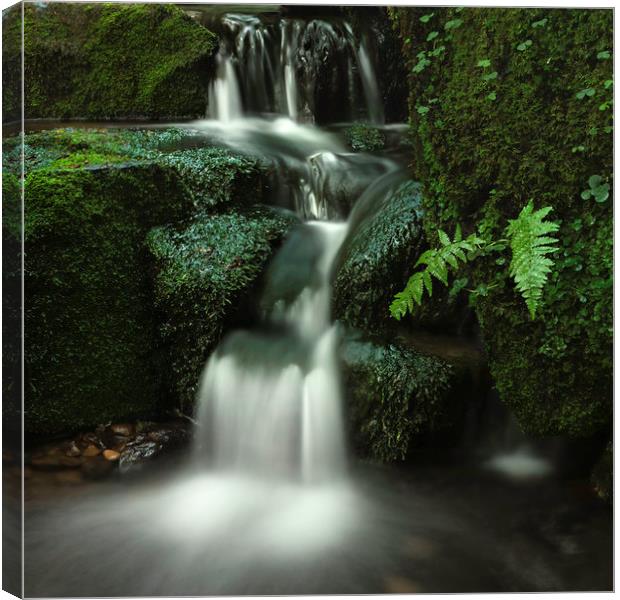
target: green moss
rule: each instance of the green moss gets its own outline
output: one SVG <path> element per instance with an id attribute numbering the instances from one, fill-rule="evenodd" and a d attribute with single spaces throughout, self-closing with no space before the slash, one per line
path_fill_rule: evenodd
<path id="1" fill-rule="evenodd" d="M 556 266 L 552 280 L 545 288 L 542 308 L 535 322 L 529 320 L 525 306 L 495 258 L 478 261 L 468 275 L 474 286 L 482 282 L 496 287 L 475 306 L 490 359 L 491 371 L 502 399 L 513 409 L 522 427 L 534 434 L 588 435 L 604 427 L 611 416 L 612 334 L 612 201 L 600 204 L 580 198 L 591 174 L 612 178 L 612 115 L 603 105 L 611 99 L 612 60 L 598 59 L 598 52 L 612 49 L 612 12 L 605 10 L 481 9 L 433 9 L 435 15 L 425 24 L 419 18 L 429 10 L 400 8 L 389 10 L 402 39 L 409 70 L 409 110 L 416 148 L 411 171 L 424 185 L 425 226 L 428 238 L 434 242 L 438 226 L 453 234 L 455 222 L 463 223 L 465 234 L 477 228 L 498 239 L 509 218 L 514 218 L 530 197 L 537 206 L 553 206 L 552 218 L 561 223 L 562 248 L 555 256 Z M 596 94 L 580 99 L 575 95 L 585 88 L 594 88 Z M 459 27 L 445 29 L 447 22 L 459 20 Z M 430 31 L 440 32 L 432 41 L 426 41 Z"/>
<path id="2" fill-rule="evenodd" d="M 411 273 L 412 268 L 421 252 L 426 248 L 423 226 L 422 198 L 419 184 L 409 181 L 400 185 L 397 190 L 373 208 L 373 212 L 353 227 L 342 247 L 336 263 L 332 300 L 332 309 L 334 317 L 346 324 L 373 333 L 380 331 L 384 333 L 393 332 L 397 324 L 390 316 L 389 305 L 395 293 L 403 289 Z M 445 330 L 456 327 L 458 320 L 458 303 L 444 290 L 438 289 L 431 302 L 426 303 L 422 310 L 416 312 L 415 325 L 419 327 Z"/>
<path id="3" fill-rule="evenodd" d="M 208 78 L 212 68 L 212 58 L 217 46 L 216 36 L 186 15 L 182 9 L 170 4 L 92 4 L 52 3 L 45 5 L 26 3 L 24 7 L 25 99 L 25 114 L 27 118 L 113 118 L 137 116 L 155 118 L 178 116 L 200 116 L 205 113 Z M 21 44 L 20 11 L 13 11 L 5 17 L 3 71 L 9 84 L 20 79 L 19 52 Z M 20 107 L 19 98 L 13 93 L 5 99 L 5 120 L 19 119 Z"/>
<path id="4" fill-rule="evenodd" d="M 82 169 L 38 169 L 28 175 L 25 184 L 25 292 L 27 300 L 25 318 L 26 341 L 25 348 L 26 389 L 25 394 L 25 425 L 28 432 L 51 433 L 88 426 L 114 419 L 153 415 L 162 409 L 163 396 L 158 376 L 160 358 L 157 352 L 157 336 L 148 275 L 148 256 L 144 243 L 146 232 L 151 226 L 186 215 L 189 207 L 173 171 L 146 163 L 132 166 L 123 165 Z"/>
<path id="5" fill-rule="evenodd" d="M 295 219 L 273 209 L 257 206 L 242 211 L 213 215 L 201 214 L 185 226 L 156 228 L 149 234 L 148 245 L 157 263 L 155 291 L 156 303 L 162 314 L 161 335 L 169 349 L 170 369 L 168 377 L 170 391 L 185 410 L 191 411 L 201 371 L 210 353 L 218 343 L 226 326 L 228 318 L 235 312 L 256 283 L 273 252 Z"/>
<path id="6" fill-rule="evenodd" d="M 454 369 L 442 360 L 431 356 L 426 356 L 414 350 L 395 345 L 383 346 L 368 341 L 350 340 L 345 343 L 343 349 L 343 377 L 348 396 L 348 418 L 353 442 L 358 454 L 386 462 L 404 459 L 409 448 L 416 439 L 446 425 L 446 413 L 455 413 L 449 406 Z"/>
<path id="7" fill-rule="evenodd" d="M 347 143 L 352 150 L 366 152 L 375 152 L 381 150 L 385 147 L 385 138 L 380 130 L 365 123 L 360 122 L 352 125 L 345 130 L 345 136 Z"/>

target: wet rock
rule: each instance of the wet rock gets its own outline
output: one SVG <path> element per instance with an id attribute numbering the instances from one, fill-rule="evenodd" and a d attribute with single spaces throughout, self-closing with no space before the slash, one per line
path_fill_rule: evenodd
<path id="1" fill-rule="evenodd" d="M 466 407 L 466 393 L 471 384 L 469 373 L 464 369 L 460 369 L 436 356 L 427 355 L 413 348 L 366 339 L 359 336 L 349 336 L 342 344 L 341 351 L 343 382 L 346 392 L 347 412 L 351 439 L 358 454 L 383 462 L 389 462 L 405 459 L 410 449 L 436 436 L 461 431 Z"/>
<path id="2" fill-rule="evenodd" d="M 128 437 L 132 437 L 135 433 L 135 426 L 131 424 L 122 423 L 124 424 L 115 424 L 111 425 L 110 430 L 115 434 L 119 436 Z"/>
<path id="3" fill-rule="evenodd" d="M 79 441 L 80 444 L 85 448 L 91 445 L 102 449 L 106 447 L 105 446 L 100 437 L 95 433 L 91 432 L 87 432 L 82 435 Z"/>
<path id="4" fill-rule="evenodd" d="M 125 472 L 158 455 L 162 449 L 162 444 L 151 441 L 137 441 L 128 445 L 127 447 L 120 456 L 119 465 L 121 472 Z"/>
<path id="5" fill-rule="evenodd" d="M 82 452 L 83 456 L 88 457 L 93 457 L 97 456 L 102 453 L 101 452 L 101 448 L 98 447 L 92 444 L 90 444 Z"/>
<path id="6" fill-rule="evenodd" d="M 71 441 L 65 451 L 65 454 L 69 457 L 77 457 L 81 455 L 82 453 L 75 441 Z"/>
<path id="7" fill-rule="evenodd" d="M 103 456 L 106 460 L 114 462 L 115 461 L 119 460 L 121 454 L 117 451 L 107 449 L 103 451 Z"/>

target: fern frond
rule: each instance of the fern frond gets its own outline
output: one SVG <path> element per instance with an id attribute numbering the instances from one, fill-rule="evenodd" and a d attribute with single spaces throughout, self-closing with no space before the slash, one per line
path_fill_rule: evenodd
<path id="1" fill-rule="evenodd" d="M 390 306 L 390 314 L 399 321 L 408 312 L 412 313 L 416 304 L 421 305 L 425 288 L 430 298 L 432 294 L 432 278 L 435 278 L 447 286 L 450 269 L 457 271 L 461 263 L 466 263 L 468 259 L 467 254 L 477 251 L 486 244 L 485 240 L 473 234 L 463 240 L 460 226 L 457 226 L 453 241 L 443 230 L 438 230 L 440 248 L 426 250 L 418 259 L 414 267 L 424 266 L 424 269 L 415 273 L 410 277 L 404 290 L 396 294 Z"/>
<path id="2" fill-rule="evenodd" d="M 509 269 L 509 275 L 514 279 L 516 288 L 521 294 L 525 301 L 532 319 L 534 319 L 542 297 L 542 291 L 554 264 L 553 260 L 547 256 L 556 250 L 558 240 L 550 235 L 558 231 L 560 226 L 556 223 L 542 220 L 551 212 L 552 207 L 545 207 L 535 211 L 531 199 L 516 219 L 510 220 L 506 230 L 512 253 L 512 257 Z"/>

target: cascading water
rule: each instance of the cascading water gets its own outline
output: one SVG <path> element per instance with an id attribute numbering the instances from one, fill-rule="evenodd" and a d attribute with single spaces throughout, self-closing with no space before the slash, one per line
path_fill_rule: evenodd
<path id="1" fill-rule="evenodd" d="M 348 118 L 364 118 L 380 125 L 384 119 L 381 99 L 374 67 L 364 35 L 358 40 L 348 22 L 330 22 L 322 20 L 280 19 L 277 24 L 266 22 L 256 15 L 226 14 L 215 27 L 221 30 L 222 39 L 218 56 L 218 73 L 210 89 L 209 114 L 211 118 L 227 121 L 245 114 L 282 113 L 294 121 L 311 122 L 326 115 L 334 106 L 330 99 L 338 98 L 338 105 L 348 108 Z M 357 98 L 365 99 L 362 105 Z"/>
<path id="2" fill-rule="evenodd" d="M 199 422 L 204 425 L 200 433 L 201 446 L 217 469 L 239 471 L 262 475 L 284 475 L 310 482 L 330 480 L 343 475 L 345 456 L 336 351 L 337 329 L 329 321 L 329 278 L 331 264 L 346 232 L 346 224 L 313 222 L 305 225 L 306 233 L 320 249 L 318 256 L 304 255 L 311 264 L 310 282 L 288 306 L 284 298 L 278 298 L 270 310 L 263 330 L 236 332 L 212 356 L 205 370 L 199 394 Z M 284 255 L 299 242 L 295 238 L 281 250 Z"/>

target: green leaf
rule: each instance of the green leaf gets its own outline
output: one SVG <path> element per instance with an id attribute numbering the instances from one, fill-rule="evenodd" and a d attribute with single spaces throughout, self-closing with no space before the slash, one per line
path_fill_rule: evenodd
<path id="1" fill-rule="evenodd" d="M 438 230 L 438 235 L 440 243 L 445 247 L 450 245 L 450 239 L 448 235 L 442 230 Z"/>
<path id="2" fill-rule="evenodd" d="M 611 79 L 604 81 L 604 85 L 605 89 L 607 89 L 613 85 L 613 80 Z"/>
<path id="3" fill-rule="evenodd" d="M 439 36 L 439 32 L 435 31 L 431 31 L 427 36 L 426 41 L 431 41 Z"/>
<path id="4" fill-rule="evenodd" d="M 594 198 L 597 203 L 602 203 L 606 201 L 609 197 L 610 185 L 608 184 L 604 184 L 596 189 L 593 193 L 594 193 Z"/>
<path id="5" fill-rule="evenodd" d="M 424 115 L 428 113 L 430 109 L 428 108 L 430 107 L 423 106 L 419 106 L 417 107 L 417 111 L 420 115 Z"/>
<path id="6" fill-rule="evenodd" d="M 497 98 L 496 92 L 490 92 L 486 97 L 487 100 L 491 101 L 495 101 Z"/>
<path id="7" fill-rule="evenodd" d="M 498 73 L 499 72 L 496 71 L 483 75 L 482 79 L 485 81 L 488 81 L 496 79 L 498 75 Z"/>
<path id="8" fill-rule="evenodd" d="M 423 23 L 428 23 L 430 20 L 434 15 L 434 13 L 429 13 L 431 14 L 426 14 L 420 17 L 419 20 Z"/>
<path id="9" fill-rule="evenodd" d="M 546 23 L 547 25 L 548 20 L 547 18 L 543 18 L 542 20 L 536 21 L 532 23 L 532 27 L 535 28 L 545 27 Z"/>
<path id="10" fill-rule="evenodd" d="M 589 177 L 588 181 L 588 185 L 589 185 L 591 189 L 593 189 L 597 187 L 602 183 L 603 179 L 600 175 L 593 175 Z"/>
<path id="11" fill-rule="evenodd" d="M 480 59 L 477 64 L 478 67 L 485 68 L 490 67 L 491 63 L 492 62 L 488 59 Z"/>
<path id="12" fill-rule="evenodd" d="M 444 26 L 445 30 L 448 30 L 455 29 L 461 26 L 463 22 L 462 20 L 457 18 L 449 21 Z"/>
<path id="13" fill-rule="evenodd" d="M 553 207 L 545 207 L 535 212 L 531 199 L 516 219 L 510 220 L 505 232 L 509 240 L 512 253 L 512 257 L 509 268 L 509 275 L 514 278 L 516 290 L 520 292 L 526 303 L 531 318 L 534 320 L 542 298 L 542 291 L 554 263 L 547 255 L 556 250 L 557 239 L 549 235 L 558 231 L 559 227 L 558 223 L 543 221 Z"/>
<path id="14" fill-rule="evenodd" d="M 591 198 L 592 194 L 593 193 L 589 190 L 583 190 L 581 193 L 581 198 L 585 200 L 587 200 Z"/>
<path id="15" fill-rule="evenodd" d="M 598 52 L 597 57 L 598 60 L 607 60 L 611 58 L 611 54 L 609 50 L 603 50 L 605 51 Z"/>
<path id="16" fill-rule="evenodd" d="M 532 45 L 532 40 L 529 39 L 517 45 L 517 50 L 523 52 L 521 51 L 525 51 L 528 47 Z"/>

